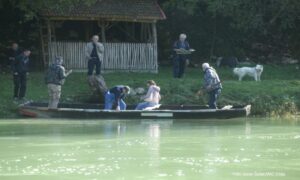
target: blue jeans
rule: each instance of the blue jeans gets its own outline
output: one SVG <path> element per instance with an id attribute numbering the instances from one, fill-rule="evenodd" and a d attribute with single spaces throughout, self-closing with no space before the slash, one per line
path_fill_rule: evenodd
<path id="1" fill-rule="evenodd" d="M 98 58 L 94 58 L 89 60 L 88 61 L 88 73 L 89 77 L 91 75 L 93 75 L 94 67 L 96 67 L 96 75 L 100 75 L 101 69 L 101 62 Z"/>
<path id="2" fill-rule="evenodd" d="M 139 103 L 135 109 L 136 110 L 144 110 L 145 108 L 152 107 L 158 104 L 159 103 L 149 102 L 142 102 L 144 103 Z"/>
<path id="3" fill-rule="evenodd" d="M 105 108 L 103 109 L 107 110 L 111 110 L 112 109 L 114 104 L 116 100 L 115 101 L 115 96 L 114 94 L 109 92 L 108 90 L 105 94 Z M 118 103 L 120 104 L 120 110 L 126 110 L 126 104 L 121 98 Z"/>
<path id="4" fill-rule="evenodd" d="M 217 99 L 218 97 L 221 93 L 221 89 L 214 89 L 216 90 L 211 90 L 213 91 L 209 92 L 209 102 L 208 102 L 210 110 L 211 109 L 217 109 Z"/>
<path id="5" fill-rule="evenodd" d="M 176 55 L 176 56 L 173 60 L 173 77 L 175 78 L 179 78 L 183 77 L 184 71 L 185 71 L 186 61 L 186 57 L 183 55 Z"/>

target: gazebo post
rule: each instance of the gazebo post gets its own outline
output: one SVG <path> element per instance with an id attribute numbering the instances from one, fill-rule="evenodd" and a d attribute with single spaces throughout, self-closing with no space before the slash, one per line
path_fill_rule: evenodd
<path id="1" fill-rule="evenodd" d="M 101 27 L 101 37 L 103 42 L 105 43 L 106 41 L 105 31 L 105 27 L 103 24 Z"/>
<path id="2" fill-rule="evenodd" d="M 152 25 L 153 42 L 154 44 L 154 57 L 156 64 L 155 73 L 159 72 L 158 71 L 158 67 L 157 69 L 158 65 L 158 58 L 157 43 L 157 35 L 156 22 L 153 22 Z"/>
<path id="3" fill-rule="evenodd" d="M 154 44 L 157 45 L 157 35 L 156 22 L 153 22 L 152 24 L 152 28 L 153 40 Z"/>
<path id="4" fill-rule="evenodd" d="M 102 42 L 106 43 L 104 42 L 106 42 L 106 38 L 105 31 L 106 27 L 108 27 L 108 25 L 102 20 L 97 22 L 98 25 L 101 29 L 101 38 Z"/>
<path id="5" fill-rule="evenodd" d="M 51 21 L 49 20 L 45 21 L 47 22 L 47 33 L 48 39 L 48 43 L 51 43 L 52 39 L 51 41 Z"/>

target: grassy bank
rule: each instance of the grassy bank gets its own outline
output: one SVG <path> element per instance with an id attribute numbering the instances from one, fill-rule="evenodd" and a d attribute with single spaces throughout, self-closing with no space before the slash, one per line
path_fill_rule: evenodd
<path id="1" fill-rule="evenodd" d="M 293 113 L 297 111 L 297 107 L 300 107 L 300 71 L 293 66 L 277 66 L 269 65 L 264 67 L 261 82 L 255 82 L 250 77 L 241 82 L 237 81 L 237 77 L 233 76 L 231 68 L 221 68 L 217 70 L 223 82 L 223 89 L 222 94 L 219 100 L 219 105 L 225 105 L 230 104 L 235 105 L 252 103 L 252 115 L 269 115 L 273 116 Z M 206 104 L 207 100 L 206 96 L 196 97 L 195 93 L 201 86 L 203 74 L 199 68 L 188 68 L 184 79 L 172 79 L 171 68 L 161 68 L 158 74 L 138 73 L 112 73 L 104 74 L 104 77 L 109 87 L 120 84 L 125 84 L 135 88 L 138 87 L 145 87 L 145 81 L 149 79 L 154 79 L 161 87 L 162 103 L 167 104 Z M 73 73 L 68 79 L 63 87 L 62 101 L 67 102 L 80 102 L 87 101 L 92 95 L 86 80 L 86 73 Z M 0 118 L 11 118 L 18 117 L 16 111 L 17 105 L 12 102 L 12 92 L 13 86 L 11 74 L 0 74 Z M 41 72 L 33 72 L 29 74 L 28 83 L 27 99 L 38 101 L 47 101 L 48 94 L 46 86 L 43 80 L 44 74 Z M 127 103 L 137 103 L 140 99 L 137 97 L 127 97 Z"/>

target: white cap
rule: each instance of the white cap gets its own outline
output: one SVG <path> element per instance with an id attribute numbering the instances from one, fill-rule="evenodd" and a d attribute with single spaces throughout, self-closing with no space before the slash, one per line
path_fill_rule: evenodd
<path id="1" fill-rule="evenodd" d="M 181 34 L 180 34 L 179 38 L 182 39 L 186 39 L 187 37 L 187 35 L 183 33 Z"/>
<path id="2" fill-rule="evenodd" d="M 203 69 L 206 69 L 210 67 L 211 66 L 207 63 L 203 63 L 202 66 Z"/>
<path id="3" fill-rule="evenodd" d="M 202 66 L 202 70 L 204 71 L 208 68 L 210 68 L 210 65 L 207 63 L 203 63 Z"/>

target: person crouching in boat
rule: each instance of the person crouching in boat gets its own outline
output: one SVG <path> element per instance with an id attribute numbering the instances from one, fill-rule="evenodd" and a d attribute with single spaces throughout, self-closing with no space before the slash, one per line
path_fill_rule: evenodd
<path id="1" fill-rule="evenodd" d="M 60 57 L 56 57 L 55 61 L 49 68 L 47 72 L 45 77 L 45 81 L 48 87 L 49 99 L 48 108 L 51 109 L 56 109 L 58 106 L 59 101 L 61 94 L 61 87 L 64 83 L 66 77 L 72 73 L 72 70 L 70 70 L 66 73 L 65 74 L 65 69 L 62 64 L 63 64 L 63 58 L 59 56 Z"/>
<path id="2" fill-rule="evenodd" d="M 209 95 L 209 102 L 208 102 L 210 110 L 211 109 L 217 109 L 217 100 L 219 96 L 221 93 L 222 85 L 216 70 L 207 63 L 203 63 L 202 66 L 203 72 L 204 70 L 204 85 L 203 87 L 204 91 L 208 93 Z"/>
<path id="3" fill-rule="evenodd" d="M 146 95 L 140 98 L 146 102 L 139 103 L 136 108 L 135 110 L 143 110 L 147 108 L 152 108 L 158 105 L 161 98 L 160 93 L 160 87 L 156 85 L 155 81 L 151 80 L 147 81 L 147 86 L 149 87 L 148 91 Z"/>
<path id="4" fill-rule="evenodd" d="M 123 99 L 124 99 L 126 95 L 130 93 L 130 87 L 128 86 L 120 85 L 112 88 L 108 91 L 105 94 L 105 110 L 111 110 L 114 104 L 115 106 L 116 104 L 116 110 L 118 111 L 122 110 L 126 110 L 126 104 Z"/>

